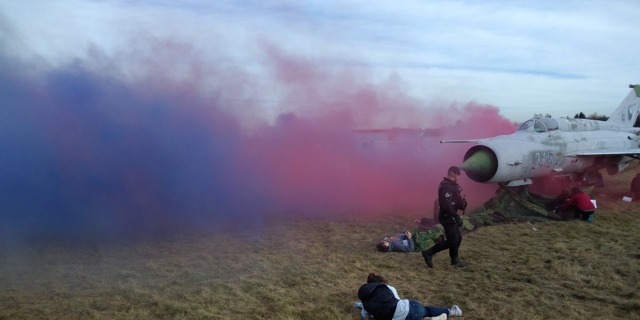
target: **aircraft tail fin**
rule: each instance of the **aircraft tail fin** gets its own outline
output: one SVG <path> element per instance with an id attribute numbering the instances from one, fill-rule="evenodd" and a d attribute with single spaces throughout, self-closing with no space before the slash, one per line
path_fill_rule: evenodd
<path id="1" fill-rule="evenodd" d="M 633 127 L 637 119 L 640 107 L 640 85 L 628 85 L 632 89 L 631 91 L 609 118 L 607 121 L 609 122 L 627 127 Z"/>

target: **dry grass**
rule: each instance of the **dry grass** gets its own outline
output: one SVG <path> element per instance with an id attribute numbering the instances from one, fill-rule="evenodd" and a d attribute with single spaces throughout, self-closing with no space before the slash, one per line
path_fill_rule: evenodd
<path id="1" fill-rule="evenodd" d="M 356 292 L 370 271 L 386 275 L 403 298 L 412 298 L 429 305 L 444 306 L 459 304 L 469 319 L 640 319 L 640 247 L 638 203 L 626 203 L 619 200 L 627 188 L 632 172 L 608 182 L 608 195 L 599 196 L 599 210 L 593 224 L 576 221 L 510 224 L 486 227 L 465 236 L 460 255 L 470 265 L 462 270 L 449 267 L 447 252 L 440 253 L 434 259 L 435 269 L 427 269 L 419 253 L 376 253 L 374 243 L 385 236 L 412 226 L 415 216 L 396 215 L 375 221 L 360 219 L 279 218 L 269 221 L 261 231 L 229 230 L 212 234 L 189 234 L 162 240 L 118 246 L 104 245 L 67 246 L 48 244 L 21 246 L 20 252 L 15 252 L 16 246 L 5 246 L 0 257 L 0 319 L 359 319 L 358 314 L 351 304 L 358 298 Z"/>

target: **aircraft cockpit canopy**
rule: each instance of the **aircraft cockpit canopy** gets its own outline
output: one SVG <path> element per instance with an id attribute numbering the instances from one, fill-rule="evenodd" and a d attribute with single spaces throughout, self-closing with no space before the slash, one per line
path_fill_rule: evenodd
<path id="1" fill-rule="evenodd" d="M 520 126 L 516 131 L 534 131 L 540 133 L 546 132 L 548 131 L 557 130 L 559 127 L 558 123 L 554 119 L 545 117 L 546 118 L 540 118 L 532 119 L 528 120 L 522 124 Z"/>

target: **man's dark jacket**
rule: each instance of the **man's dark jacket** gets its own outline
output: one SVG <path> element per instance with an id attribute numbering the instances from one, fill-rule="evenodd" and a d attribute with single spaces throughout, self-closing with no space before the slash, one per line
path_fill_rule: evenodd
<path id="1" fill-rule="evenodd" d="M 399 300 L 395 298 L 392 291 L 383 283 L 376 283 L 369 283 L 362 285 L 358 291 L 358 298 L 362 301 L 364 309 L 377 320 L 391 320 L 393 317 L 396 309 L 397 303 Z"/>
<path id="2" fill-rule="evenodd" d="M 439 211 L 439 220 L 442 225 L 461 225 L 462 221 L 457 212 L 459 210 L 465 210 L 467 204 L 466 200 L 462 198 L 461 193 L 462 189 L 458 184 L 450 179 L 445 177 L 439 186 L 438 193 L 438 198 L 440 210 Z"/>

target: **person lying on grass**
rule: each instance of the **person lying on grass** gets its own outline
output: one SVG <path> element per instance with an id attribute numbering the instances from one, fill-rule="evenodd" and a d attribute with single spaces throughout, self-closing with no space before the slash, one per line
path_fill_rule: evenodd
<path id="1" fill-rule="evenodd" d="M 377 243 L 376 248 L 381 252 L 415 252 L 415 245 L 414 241 L 411 236 L 411 232 L 405 231 L 404 233 L 400 233 L 396 235 L 384 238 L 384 239 Z"/>
<path id="2" fill-rule="evenodd" d="M 418 230 L 401 232 L 395 235 L 386 237 L 377 243 L 376 246 L 377 250 L 381 252 L 417 252 L 426 249 L 440 241 L 444 241 L 444 235 L 441 226 L 435 226 L 427 230 Z"/>
<path id="3" fill-rule="evenodd" d="M 416 300 L 400 299 L 395 288 L 387 284 L 386 279 L 382 276 L 374 273 L 370 273 L 367 278 L 367 283 L 361 286 L 358 291 L 358 297 L 362 302 L 361 315 L 363 319 L 371 319 L 372 317 L 377 320 L 419 320 L 428 317 L 433 319 L 442 315 L 453 316 L 462 316 L 462 310 L 455 304 L 450 308 L 428 306 L 424 306 Z"/>

